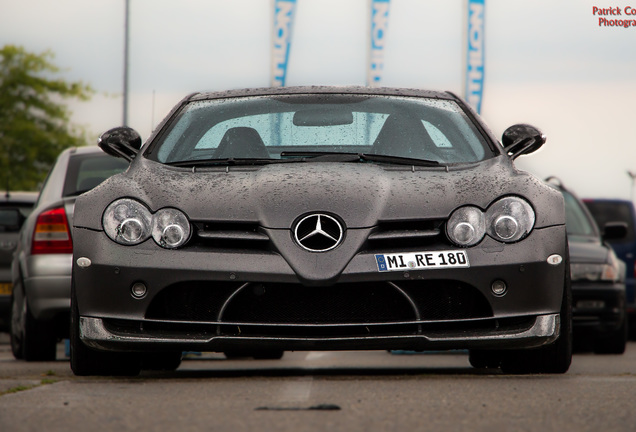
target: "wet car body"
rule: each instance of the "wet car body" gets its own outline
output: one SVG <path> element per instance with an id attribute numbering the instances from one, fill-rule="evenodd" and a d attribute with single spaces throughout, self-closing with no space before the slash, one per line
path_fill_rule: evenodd
<path id="1" fill-rule="evenodd" d="M 12 192 L 10 191 L 0 195 L 0 331 L 8 331 L 10 319 L 10 302 L 12 289 L 11 266 L 14 251 L 17 245 L 18 235 L 20 227 L 30 212 L 38 196 L 38 192 Z"/>
<path id="2" fill-rule="evenodd" d="M 626 267 L 625 278 L 627 311 L 628 315 L 629 335 L 632 340 L 636 340 L 636 281 L 635 277 L 636 267 L 636 210 L 632 201 L 620 199 L 598 198 L 592 199 L 590 198 L 582 200 L 595 219 L 599 227 L 603 227 L 607 222 L 621 222 L 627 224 L 627 234 L 623 237 L 608 240 L 619 259 L 625 262 Z"/>
<path id="3" fill-rule="evenodd" d="M 96 146 L 69 148 L 60 154 L 50 171 L 32 211 L 22 226 L 12 265 L 11 275 L 14 287 L 11 298 L 11 327 L 10 331 L 12 351 L 16 358 L 31 361 L 54 360 L 56 356 L 56 344 L 62 338 L 68 338 L 73 242 L 71 231 L 75 201 L 78 195 L 89 190 L 109 176 L 128 167 L 123 161 L 105 154 Z"/>
<path id="4" fill-rule="evenodd" d="M 567 274 L 567 249 L 562 195 L 534 177 L 515 169 L 511 159 L 543 144 L 544 138 L 519 127 L 507 135 L 509 147 L 502 147 L 470 109 L 455 95 L 417 90 L 315 87 L 307 88 L 264 89 L 193 95 L 183 100 L 139 151 L 140 139 L 127 128 L 104 133 L 100 146 L 132 161 L 128 171 L 110 179 L 78 200 L 74 227 L 75 253 L 72 302 L 71 365 L 77 375 L 139 372 L 139 352 L 177 353 L 183 350 L 260 352 L 292 350 L 397 349 L 415 350 L 469 348 L 475 364 L 525 372 L 565 372 L 569 366 L 570 296 Z M 395 111 L 374 106 L 395 101 L 398 105 L 425 102 L 433 109 L 439 104 L 456 112 L 480 139 L 480 156 L 452 162 L 413 157 L 413 149 L 393 155 L 376 149 Z M 449 217 L 459 208 L 468 207 L 467 214 L 492 216 L 499 207 L 522 205 L 533 209 L 533 229 L 517 241 L 504 242 L 487 235 L 465 248 L 448 240 Z M 288 127 L 296 133 L 293 144 L 281 145 L 285 131 L 274 133 L 259 120 L 251 123 L 268 142 L 268 156 L 245 148 L 233 155 L 222 147 L 230 132 L 243 132 L 253 108 L 255 115 L 291 112 Z M 368 104 L 376 111 L 362 146 L 298 144 L 308 128 L 333 128 L 355 123 L 361 117 L 348 111 Z M 228 121 L 242 131 L 228 130 L 215 149 L 220 158 L 182 160 L 181 149 L 193 137 L 201 144 L 212 126 Z M 182 128 L 179 122 L 193 109 L 210 105 L 221 119 Z M 150 219 L 154 237 L 134 238 L 134 244 L 122 244 L 121 232 L 144 225 Z M 460 147 L 430 129 L 437 139 L 435 152 L 446 153 Z M 164 236 L 167 231 L 188 233 L 177 247 L 165 247 L 173 240 Z M 186 222 L 155 229 L 174 213 L 185 215 Z M 178 134 L 171 154 L 180 155 L 174 162 L 162 147 Z M 115 357 L 124 368 L 113 367 Z M 274 105 L 263 111 L 261 103 Z"/>

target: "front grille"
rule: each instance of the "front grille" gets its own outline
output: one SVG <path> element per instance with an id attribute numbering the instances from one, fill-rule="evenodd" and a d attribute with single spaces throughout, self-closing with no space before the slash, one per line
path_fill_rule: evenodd
<path id="1" fill-rule="evenodd" d="M 326 287 L 307 287 L 299 284 L 251 283 L 216 283 L 206 282 L 177 284 L 167 288 L 154 298 L 147 311 L 146 319 L 214 323 L 284 325 L 348 325 L 472 319 L 492 316 L 492 310 L 488 302 L 477 289 L 469 285 L 452 281 L 400 281 L 399 284 L 383 282 L 342 284 Z"/>
<path id="2" fill-rule="evenodd" d="M 444 220 L 421 220 L 417 221 L 400 221 L 382 222 L 372 231 L 367 240 L 367 252 L 379 251 L 386 252 L 392 250 L 398 250 L 427 247 L 440 244 L 447 243 L 446 237 L 443 233 Z"/>
<path id="3" fill-rule="evenodd" d="M 225 322 L 322 324 L 413 321 L 415 317 L 413 309 L 406 298 L 394 289 L 384 284 L 365 284 L 324 287 L 307 287 L 300 285 L 253 284 L 236 295 L 221 318 Z"/>

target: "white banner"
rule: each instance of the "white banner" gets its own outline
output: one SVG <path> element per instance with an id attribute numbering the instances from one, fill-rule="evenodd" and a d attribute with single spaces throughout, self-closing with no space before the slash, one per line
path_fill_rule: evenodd
<path id="1" fill-rule="evenodd" d="M 468 103 L 480 114 L 483 95 L 485 64 L 485 0 L 467 0 L 467 22 L 465 88 L 465 92 L 464 96 Z"/>
<path id="2" fill-rule="evenodd" d="M 296 5 L 296 0 L 274 0 L 274 16 L 272 49 L 271 72 L 271 77 L 270 86 L 277 87 L 285 86 L 287 73 L 292 35 L 293 24 Z"/>
<path id="3" fill-rule="evenodd" d="M 384 49 L 388 27 L 390 0 L 371 0 L 370 29 L 369 62 L 367 73 L 367 85 L 373 87 L 379 86 L 381 81 L 384 62 Z"/>

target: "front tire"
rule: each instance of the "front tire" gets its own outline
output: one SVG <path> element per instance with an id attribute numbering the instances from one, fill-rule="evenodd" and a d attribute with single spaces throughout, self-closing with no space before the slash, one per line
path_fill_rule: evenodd
<path id="1" fill-rule="evenodd" d="M 16 359 L 22 359 L 28 361 L 53 361 L 56 359 L 57 344 L 57 337 L 55 331 L 55 326 L 48 320 L 39 320 L 34 317 L 28 306 L 28 301 L 25 293 L 20 286 L 16 286 L 12 294 L 11 317 L 11 345 L 13 354 Z"/>
<path id="2" fill-rule="evenodd" d="M 501 350 L 487 350 L 471 349 L 469 352 L 469 361 L 472 367 L 480 369 L 484 368 L 495 369 L 500 367 L 501 363 Z"/>
<path id="3" fill-rule="evenodd" d="M 278 360 L 282 358 L 284 354 L 284 350 L 276 350 L 273 349 L 269 350 L 259 350 L 255 351 L 243 350 L 233 350 L 225 351 L 224 354 L 226 358 L 231 360 L 244 358 L 248 358 L 250 357 L 257 360 Z"/>
<path id="4" fill-rule="evenodd" d="M 147 352 L 142 354 L 141 355 L 141 369 L 145 370 L 160 371 L 175 371 L 180 365 L 182 361 L 182 352 Z"/>
<path id="5" fill-rule="evenodd" d="M 628 338 L 628 327 L 627 318 L 625 318 L 620 328 L 615 331 L 597 339 L 594 343 L 594 352 L 598 354 L 623 354 L 625 351 Z"/>

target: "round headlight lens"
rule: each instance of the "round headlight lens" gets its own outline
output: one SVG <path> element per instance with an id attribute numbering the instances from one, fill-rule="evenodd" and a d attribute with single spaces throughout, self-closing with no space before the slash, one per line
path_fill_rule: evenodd
<path id="1" fill-rule="evenodd" d="M 454 211 L 448 221 L 446 229 L 448 238 L 457 245 L 467 247 L 478 243 L 483 237 L 485 233 L 485 221 L 483 212 L 479 208 L 471 206 L 465 206 Z"/>
<path id="2" fill-rule="evenodd" d="M 128 198 L 115 201 L 108 206 L 105 211 L 102 220 L 103 228 L 108 237 L 119 244 L 130 245 L 138 244 L 146 240 L 150 235 L 150 230 L 152 217 L 148 209 L 142 204 L 137 201 Z"/>
<path id="3" fill-rule="evenodd" d="M 184 213 L 174 208 L 165 208 L 158 211 L 153 217 L 152 236 L 156 243 L 162 247 L 171 249 L 180 247 L 188 241 L 191 231 L 190 224 Z"/>
<path id="4" fill-rule="evenodd" d="M 488 234 L 498 241 L 507 242 L 516 242 L 526 237 L 530 232 L 534 226 L 535 220 L 535 215 L 534 211 L 528 202 L 518 197 L 506 197 L 497 201 L 490 206 L 487 211 L 487 230 Z"/>

